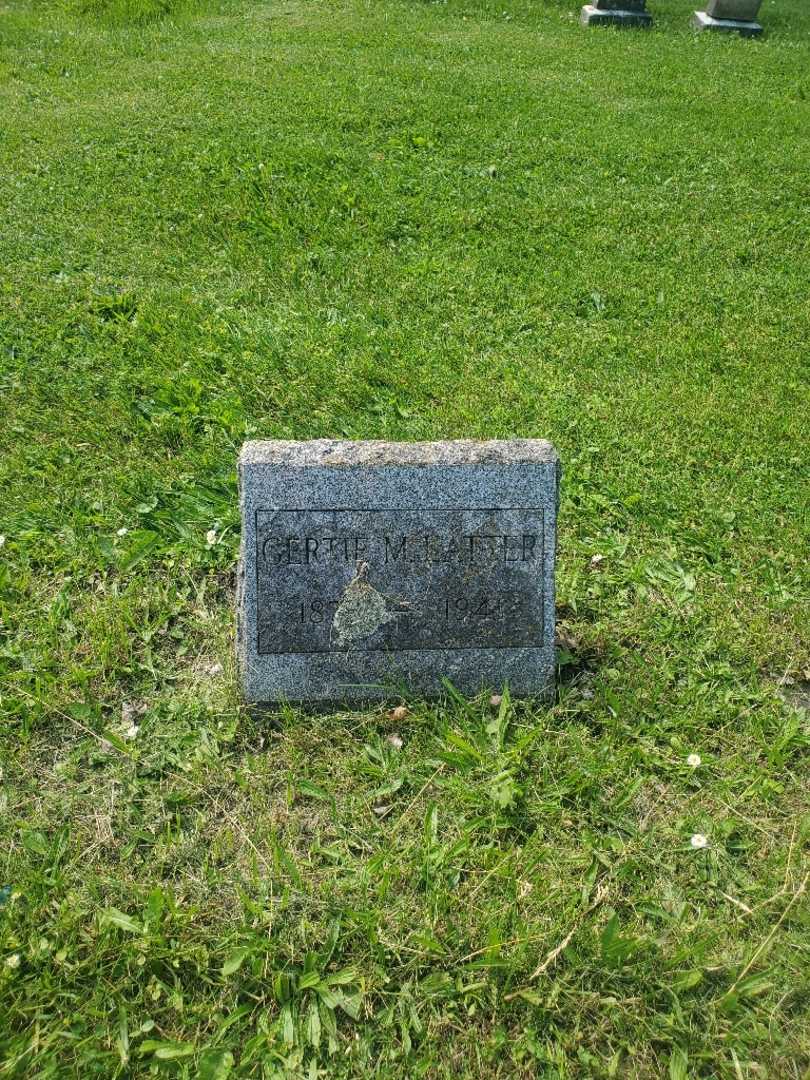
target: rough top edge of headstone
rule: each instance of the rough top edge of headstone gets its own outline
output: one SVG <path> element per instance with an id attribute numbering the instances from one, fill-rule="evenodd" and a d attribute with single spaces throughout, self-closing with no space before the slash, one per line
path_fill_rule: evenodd
<path id="1" fill-rule="evenodd" d="M 254 440 L 244 443 L 239 456 L 240 466 L 266 465 L 350 467 L 399 466 L 425 467 L 429 466 L 534 464 L 559 463 L 559 457 L 555 447 L 548 440 L 532 439 L 485 440 L 455 440 L 424 442 L 393 442 L 374 440 L 341 440 L 319 439 L 310 441 Z"/>

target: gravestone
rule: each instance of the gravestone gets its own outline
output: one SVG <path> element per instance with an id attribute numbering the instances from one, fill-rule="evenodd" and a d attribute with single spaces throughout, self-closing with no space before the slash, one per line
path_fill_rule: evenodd
<path id="1" fill-rule="evenodd" d="M 398 443 L 319 440 L 310 442 L 263 441 L 245 443 L 239 461 L 242 539 L 238 594 L 237 644 L 243 694 L 252 703 L 370 701 L 405 692 L 432 697 L 443 692 L 445 678 L 466 695 L 507 684 L 515 694 L 545 694 L 552 688 L 554 672 L 554 571 L 559 460 L 550 442 L 534 440 Z"/>
<path id="2" fill-rule="evenodd" d="M 646 0 L 593 0 L 593 2 L 584 6 L 581 10 L 580 20 L 582 25 L 593 26 L 612 25 L 622 27 L 649 27 L 652 23 L 652 15 L 646 11 Z"/>
<path id="3" fill-rule="evenodd" d="M 708 0 L 705 11 L 695 11 L 692 20 L 692 26 L 698 30 L 712 30 L 739 33 L 743 36 L 752 37 L 762 34 L 762 27 L 756 20 L 761 4 L 761 0 Z"/>

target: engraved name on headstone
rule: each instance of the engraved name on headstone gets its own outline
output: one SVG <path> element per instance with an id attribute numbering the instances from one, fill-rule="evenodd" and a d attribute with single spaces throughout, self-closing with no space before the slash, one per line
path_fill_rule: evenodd
<path id="1" fill-rule="evenodd" d="M 243 529 L 238 608 L 238 649 L 244 695 L 251 702 L 369 700 L 403 692 L 440 694 L 446 678 L 466 694 L 507 683 L 515 693 L 544 693 L 552 685 L 554 666 L 554 564 L 559 466 L 555 450 L 540 440 L 407 444 L 321 441 L 305 443 L 253 442 L 244 446 L 239 465 Z"/>

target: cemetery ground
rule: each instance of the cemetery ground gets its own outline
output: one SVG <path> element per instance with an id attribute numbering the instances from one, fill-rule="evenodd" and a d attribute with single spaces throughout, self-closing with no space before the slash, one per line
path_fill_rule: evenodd
<path id="1" fill-rule="evenodd" d="M 583 30 L 569 1 L 227 0 L 181 7 L 168 0 L 7 0 L 0 10 L 2 439 L 0 713 L 0 1077 L 656 1077 L 801 1078 L 810 1070 L 808 869 L 807 374 L 810 189 L 810 9 L 800 0 L 765 3 L 761 42 L 690 33 L 691 3 L 654 0 L 655 28 L 645 33 Z M 552 438 L 564 461 L 558 573 L 559 687 L 553 703 L 460 698 L 312 715 L 293 707 L 260 719 L 240 707 L 233 657 L 233 593 L 238 534 L 235 458 L 245 437 L 423 439 L 518 436 Z"/>

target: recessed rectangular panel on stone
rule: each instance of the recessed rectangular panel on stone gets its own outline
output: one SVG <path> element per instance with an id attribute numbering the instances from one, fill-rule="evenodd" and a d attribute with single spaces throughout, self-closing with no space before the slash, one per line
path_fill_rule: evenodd
<path id="1" fill-rule="evenodd" d="M 239 657 L 245 696 L 254 702 L 368 700 L 405 692 L 433 695 L 442 691 L 446 677 L 467 694 L 508 683 L 518 694 L 547 692 L 553 679 L 554 554 L 558 476 L 558 459 L 550 444 L 538 440 L 409 444 L 331 442 L 246 444 L 240 460 L 243 535 L 238 622 Z"/>
<path id="2" fill-rule="evenodd" d="M 390 651 L 481 647 L 506 648 L 530 647 L 543 636 L 543 509 L 439 509 L 413 510 L 384 508 L 374 509 L 257 511 L 256 534 L 258 653 L 321 652 L 351 648 L 367 651 Z"/>

